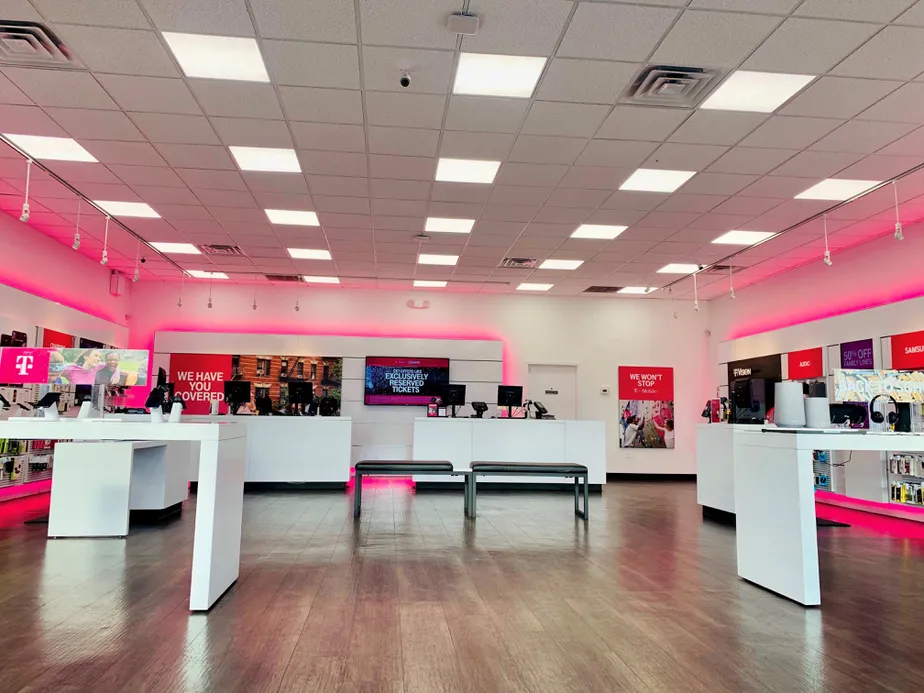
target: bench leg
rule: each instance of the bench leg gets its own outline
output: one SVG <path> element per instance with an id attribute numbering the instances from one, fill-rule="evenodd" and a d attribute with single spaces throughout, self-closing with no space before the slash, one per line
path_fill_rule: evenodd
<path id="1" fill-rule="evenodd" d="M 353 517 L 355 518 L 359 517 L 361 510 L 362 480 L 362 474 L 358 472 L 355 474 L 354 493 L 354 500 Z"/>
<path id="2" fill-rule="evenodd" d="M 476 475 L 471 472 L 470 477 L 469 493 L 470 491 L 469 506 L 469 517 L 474 518 L 476 517 Z"/>
<path id="3" fill-rule="evenodd" d="M 575 477 L 576 488 L 575 486 L 576 495 L 577 497 L 577 484 L 579 480 L 583 482 L 583 492 L 584 502 L 582 511 L 576 508 L 576 514 L 586 521 L 589 519 L 589 485 L 587 475 L 579 478 Z"/>
<path id="4" fill-rule="evenodd" d="M 579 498 L 580 492 L 580 478 L 576 476 L 574 478 L 574 510 L 575 514 L 580 514 Z"/>
<path id="5" fill-rule="evenodd" d="M 463 474 L 464 488 L 464 514 L 466 517 L 469 516 L 469 498 L 470 494 L 469 489 L 469 474 Z"/>

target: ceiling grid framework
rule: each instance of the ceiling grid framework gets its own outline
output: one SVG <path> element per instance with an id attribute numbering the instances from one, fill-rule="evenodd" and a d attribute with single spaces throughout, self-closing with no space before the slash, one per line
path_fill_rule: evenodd
<path id="1" fill-rule="evenodd" d="M 801 222 L 832 206 L 830 201 L 795 198 L 825 178 L 885 181 L 917 167 L 924 159 L 924 0 L 891 0 L 874 3 L 833 0 L 652 0 L 644 2 L 544 0 L 158 0 L 84 0 L 78 4 L 46 0 L 0 3 L 2 19 L 43 22 L 71 48 L 82 69 L 68 71 L 0 64 L 0 133 L 73 138 L 100 162 L 40 162 L 88 199 L 148 203 L 160 219 L 119 218 L 145 242 L 237 245 L 243 256 L 146 254 L 142 279 L 176 280 L 184 269 L 226 273 L 231 281 L 266 282 L 264 274 L 338 276 L 344 287 L 410 288 L 415 280 L 448 281 L 447 290 L 507 292 L 524 283 L 553 284 L 548 294 L 573 295 L 595 285 L 661 287 L 674 282 L 673 298 L 690 293 L 693 281 L 656 271 L 669 263 L 711 265 L 735 249 L 711 242 L 731 230 L 787 233 L 734 256 L 737 288 L 820 257 L 821 224 Z M 812 75 L 814 80 L 772 113 L 654 108 L 617 102 L 643 65 L 664 62 L 731 73 L 738 69 Z M 256 39 L 270 82 L 247 82 L 188 77 L 174 58 L 164 31 Z M 455 95 L 451 87 L 462 52 L 545 57 L 546 61 L 530 99 Z M 830 246 L 835 251 L 891 232 L 894 214 L 892 197 L 878 191 L 829 215 Z M 68 188 L 33 167 L 30 224 L 71 245 L 78 201 Z M 241 172 L 228 147 L 294 148 L 302 173 Z M 0 145 L 0 208 L 18 217 L 25 185 L 25 163 L 18 152 Z M 492 184 L 436 182 L 438 157 L 501 161 Z M 619 190 L 638 168 L 665 168 L 697 172 L 672 194 Z M 924 174 L 916 172 L 898 182 L 904 224 L 924 218 Z M 82 206 L 80 252 L 100 259 L 104 217 Z M 109 237 L 109 266 L 132 274 L 136 240 L 117 228 Z M 313 209 L 320 226 L 271 225 L 263 209 Z M 427 217 L 475 219 L 471 234 L 433 233 L 421 244 Z M 504 257 L 583 261 L 573 270 L 501 268 Z M 477 35 L 458 37 L 444 27 L 447 15 L 466 9 L 482 18 Z M 627 226 L 615 240 L 571 238 L 581 223 Z M 727 276 L 708 273 L 697 279 L 701 299 L 726 292 Z M 292 258 L 286 248 L 328 249 L 333 261 Z M 418 253 L 459 255 L 452 266 L 419 265 Z M 398 85 L 405 70 L 412 77 L 409 88 Z"/>

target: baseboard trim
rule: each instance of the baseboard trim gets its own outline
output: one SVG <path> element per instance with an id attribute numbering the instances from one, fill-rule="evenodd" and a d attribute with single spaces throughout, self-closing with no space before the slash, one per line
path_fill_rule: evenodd
<path id="1" fill-rule="evenodd" d="M 285 491 L 341 491 L 345 490 L 347 486 L 347 482 L 245 482 L 244 487 L 245 492 L 251 493 Z"/>
<path id="2" fill-rule="evenodd" d="M 662 474 L 640 473 L 607 473 L 607 481 L 677 481 L 696 482 L 696 474 Z"/>
<path id="3" fill-rule="evenodd" d="M 735 513 L 718 509 L 707 506 L 701 506 L 703 518 L 717 523 L 732 526 L 736 526 L 736 517 Z"/>
<path id="4" fill-rule="evenodd" d="M 130 510 L 129 518 L 130 523 L 145 524 L 155 524 L 161 522 L 178 515 L 182 512 L 182 502 L 179 502 L 162 509 L 138 509 Z"/>

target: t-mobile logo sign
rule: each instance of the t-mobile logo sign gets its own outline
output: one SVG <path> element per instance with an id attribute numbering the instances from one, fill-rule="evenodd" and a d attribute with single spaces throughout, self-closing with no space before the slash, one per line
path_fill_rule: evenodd
<path id="1" fill-rule="evenodd" d="M 20 355 L 15 358 L 16 369 L 19 375 L 24 376 L 29 375 L 34 365 L 34 357 L 31 355 Z"/>

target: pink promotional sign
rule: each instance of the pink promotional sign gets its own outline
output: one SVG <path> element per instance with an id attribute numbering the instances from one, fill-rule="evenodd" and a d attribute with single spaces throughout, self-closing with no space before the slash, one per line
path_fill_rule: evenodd
<path id="1" fill-rule="evenodd" d="M 19 384 L 44 384 L 48 382 L 50 355 L 54 349 L 6 347 L 0 350 L 0 383 Z"/>

